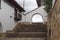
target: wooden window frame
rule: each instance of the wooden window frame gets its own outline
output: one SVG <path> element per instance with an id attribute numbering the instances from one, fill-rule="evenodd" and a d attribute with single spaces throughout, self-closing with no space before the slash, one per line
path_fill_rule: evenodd
<path id="1" fill-rule="evenodd" d="M 21 21 L 22 19 L 22 15 L 18 13 L 17 14 L 17 9 L 15 9 L 14 18 L 15 21 Z"/>

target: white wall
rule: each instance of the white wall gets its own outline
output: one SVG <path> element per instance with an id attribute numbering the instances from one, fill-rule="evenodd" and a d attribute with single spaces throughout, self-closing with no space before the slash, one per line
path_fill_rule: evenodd
<path id="1" fill-rule="evenodd" d="M 13 29 L 16 24 L 14 21 L 14 9 L 3 1 L 4 0 L 1 0 L 1 4 L 0 15 L 0 21 L 2 25 L 3 31 L 4 33 L 6 30 L 10 30 Z M 12 18 L 9 17 L 12 16 Z"/>
<path id="2" fill-rule="evenodd" d="M 43 6 L 42 6 L 40 7 L 26 15 L 26 20 L 24 21 L 28 22 L 32 22 L 32 16 L 37 13 L 41 15 L 43 17 L 43 21 L 46 22 L 47 22 L 47 16 L 46 18 L 47 14 L 43 8 L 45 7 Z"/>

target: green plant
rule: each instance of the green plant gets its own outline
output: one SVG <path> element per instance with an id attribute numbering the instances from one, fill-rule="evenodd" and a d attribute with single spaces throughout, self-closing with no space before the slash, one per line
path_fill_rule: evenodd
<path id="1" fill-rule="evenodd" d="M 52 0 L 44 0 L 44 2 L 45 8 L 44 8 L 47 13 L 50 12 L 50 11 L 52 7 Z"/>

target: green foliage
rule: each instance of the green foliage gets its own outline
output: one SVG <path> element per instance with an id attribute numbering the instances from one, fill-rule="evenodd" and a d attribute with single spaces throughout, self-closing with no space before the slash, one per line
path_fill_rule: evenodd
<path id="1" fill-rule="evenodd" d="M 50 11 L 52 7 L 52 0 L 44 0 L 44 2 L 45 8 L 44 8 L 48 14 L 49 11 L 50 13 Z"/>

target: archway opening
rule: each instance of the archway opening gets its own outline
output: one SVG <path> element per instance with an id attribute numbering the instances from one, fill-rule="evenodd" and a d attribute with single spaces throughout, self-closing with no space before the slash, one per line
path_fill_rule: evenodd
<path id="1" fill-rule="evenodd" d="M 33 14 L 32 21 L 34 23 L 43 23 L 43 19 L 41 15 L 39 14 L 35 14 L 34 16 Z"/>

